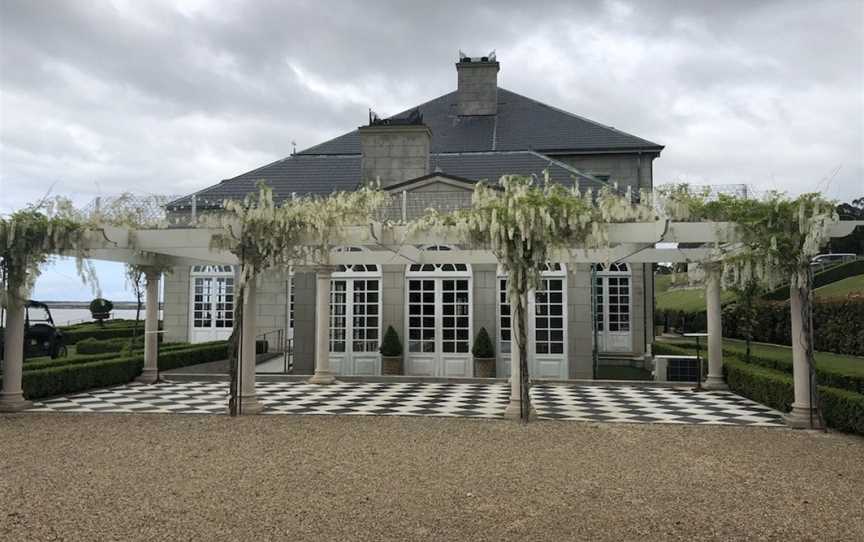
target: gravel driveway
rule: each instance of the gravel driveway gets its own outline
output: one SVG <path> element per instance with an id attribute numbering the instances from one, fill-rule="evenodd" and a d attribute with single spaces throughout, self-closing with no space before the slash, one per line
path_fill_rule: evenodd
<path id="1" fill-rule="evenodd" d="M 424 418 L 263 416 L 239 418 L 172 415 L 17 414 L 0 417 L 0 540 L 499 540 L 506 539 L 569 540 L 675 539 L 864 540 L 864 438 L 760 428 L 536 422 L 526 427 L 506 421 Z"/>

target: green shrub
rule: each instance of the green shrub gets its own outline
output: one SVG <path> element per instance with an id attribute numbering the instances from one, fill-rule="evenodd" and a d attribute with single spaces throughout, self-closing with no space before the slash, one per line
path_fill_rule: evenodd
<path id="1" fill-rule="evenodd" d="M 814 349 L 820 351 L 851 355 L 864 355 L 864 296 L 851 296 L 844 299 L 817 300 L 813 303 Z M 752 332 L 753 341 L 787 345 L 791 345 L 791 316 L 788 302 L 763 302 L 756 305 L 755 327 Z M 734 338 L 745 339 L 743 327 L 738 325 L 743 317 L 736 305 L 731 305 L 724 310 L 723 319 L 724 336 Z"/>
<path id="2" fill-rule="evenodd" d="M 834 388 L 820 386 L 819 390 L 821 402 L 826 423 L 830 427 L 842 431 L 864 435 L 864 395 Z"/>
<path id="3" fill-rule="evenodd" d="M 757 365 L 748 364 L 736 358 L 729 358 L 724 361 L 724 371 L 727 383 L 732 391 L 783 412 L 788 412 L 794 400 L 794 390 L 793 379 L 789 374 Z M 818 389 L 823 416 L 828 427 L 842 431 L 864 435 L 864 395 L 846 390 L 820 385 Z"/>
<path id="4" fill-rule="evenodd" d="M 136 332 L 132 326 L 126 327 L 113 327 L 107 326 L 104 328 L 74 328 L 63 331 L 64 343 L 68 345 L 76 344 L 83 340 L 91 338 L 101 340 L 132 337 Z M 136 331 L 139 335 L 143 333 L 143 325 Z"/>
<path id="5" fill-rule="evenodd" d="M 75 393 L 89 389 L 123 384 L 132 380 L 141 373 L 143 366 L 143 358 L 139 356 L 109 360 L 95 361 L 82 364 L 62 366 L 23 372 L 22 380 L 24 395 L 30 399 L 35 399 L 57 395 Z"/>
<path id="6" fill-rule="evenodd" d="M 105 339 L 101 340 L 91 337 L 76 343 L 76 353 L 85 355 L 112 352 L 119 352 L 129 347 L 130 343 L 130 338 L 123 338 Z M 135 338 L 133 343 L 136 350 L 144 347 L 144 336 L 140 335 Z"/>
<path id="7" fill-rule="evenodd" d="M 732 391 L 783 412 L 788 412 L 794 399 L 794 391 L 792 377 L 784 373 L 758 366 L 749 364 L 734 358 L 726 358 L 723 367 L 727 384 Z"/>
<path id="8" fill-rule="evenodd" d="M 481 327 L 479 332 L 475 339 L 472 349 L 472 355 L 476 358 L 494 358 L 495 356 L 494 347 L 491 339 L 485 327 Z"/>
<path id="9" fill-rule="evenodd" d="M 402 355 L 402 346 L 397 333 L 393 326 L 388 326 L 388 327 L 383 337 L 382 343 L 380 347 L 380 353 L 386 357 L 397 357 Z"/>
<path id="10" fill-rule="evenodd" d="M 159 371 L 164 371 L 196 364 L 227 359 L 228 355 L 228 341 L 219 341 L 186 346 L 189 348 L 181 348 L 169 351 L 164 353 L 160 352 L 158 364 Z"/>
<path id="11" fill-rule="evenodd" d="M 856 260 L 851 262 L 838 265 L 817 273 L 813 277 L 813 289 L 853 276 L 864 274 L 864 260 Z M 772 300 L 779 301 L 788 300 L 789 296 L 789 287 L 788 284 L 777 288 L 763 296 L 767 300 Z"/>
<path id="12" fill-rule="evenodd" d="M 101 298 L 97 298 L 92 300 L 89 306 L 92 318 L 101 324 L 104 320 L 109 318 L 110 314 L 113 309 L 113 303 L 109 300 Z"/>

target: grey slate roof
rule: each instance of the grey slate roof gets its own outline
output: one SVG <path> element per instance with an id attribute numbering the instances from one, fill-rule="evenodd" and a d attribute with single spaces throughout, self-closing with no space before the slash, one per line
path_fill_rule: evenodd
<path id="1" fill-rule="evenodd" d="M 492 116 L 460 117 L 456 115 L 456 91 L 446 94 L 419 106 L 424 122 L 432 131 L 432 152 L 451 152 L 529 150 L 544 152 L 628 151 L 641 150 L 659 152 L 664 147 L 652 142 L 558 109 L 499 87 L 498 92 L 498 115 Z M 359 132 L 355 130 L 305 150 L 299 154 L 360 154 Z M 393 116 L 399 117 L 409 112 L 405 111 Z"/>
<path id="2" fill-rule="evenodd" d="M 545 155 L 605 151 L 635 151 L 660 152 L 663 146 L 541 103 L 498 87 L 498 115 L 463 117 L 456 115 L 456 91 L 448 93 L 419 106 L 424 122 L 432 131 L 431 152 L 431 169 L 466 179 L 496 181 L 503 174 L 540 174 L 548 166 L 554 181 L 571 186 L 575 178 L 581 189 L 600 187 L 603 183 Z M 226 199 L 239 199 L 255 189 L 258 182 L 265 181 L 272 187 L 277 197 L 289 197 L 292 193 L 325 195 L 335 191 L 356 189 L 360 179 L 360 146 L 358 130 L 348 133 L 295 154 L 197 192 L 197 205 L 202 208 L 219 206 Z M 167 204 L 168 210 L 178 210 L 191 205 L 191 195 Z M 398 117 L 408 114 L 409 110 L 394 116 Z"/>
<path id="3" fill-rule="evenodd" d="M 290 197 L 293 192 L 299 195 L 326 195 L 334 191 L 353 190 L 360 184 L 360 155 L 307 155 L 297 154 L 225 181 L 196 193 L 197 200 L 196 205 L 200 208 L 217 207 L 226 199 L 242 199 L 247 193 L 255 191 L 258 183 L 263 181 L 272 188 L 277 200 Z M 431 170 L 471 180 L 496 182 L 503 174 L 542 175 L 543 170 L 548 168 L 552 180 L 567 186 L 573 186 L 575 181 L 583 191 L 588 188 L 598 189 L 605 184 L 564 164 L 532 151 L 512 151 L 506 152 L 456 153 L 441 153 L 430 155 Z M 169 203 L 169 209 L 177 210 L 191 206 L 191 195 Z"/>

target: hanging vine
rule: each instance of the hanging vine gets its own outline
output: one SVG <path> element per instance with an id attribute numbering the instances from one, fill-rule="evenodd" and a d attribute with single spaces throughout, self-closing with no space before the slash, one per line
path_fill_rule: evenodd
<path id="1" fill-rule="evenodd" d="M 582 193 L 577 189 L 550 182 L 547 171 L 540 183 L 536 177 L 509 175 L 502 177 L 496 187 L 480 183 L 474 191 L 471 208 L 458 210 L 448 214 L 431 211 L 411 226 L 411 231 L 442 230 L 455 231 L 467 244 L 489 250 L 495 255 L 507 277 L 507 294 L 513 316 L 513 332 L 518 352 L 521 377 L 521 418 L 527 422 L 530 412 L 529 376 L 527 362 L 527 316 L 528 292 L 539 287 L 541 273 L 556 249 L 566 249 L 576 245 L 586 248 L 604 246 L 608 243 L 602 223 L 652 221 L 657 218 L 648 194 L 642 194 L 638 203 L 634 203 L 630 193 L 621 194 L 607 187 L 595 194 L 590 191 Z"/>
<path id="2" fill-rule="evenodd" d="M 816 384 L 812 334 L 812 301 L 813 281 L 810 261 L 829 240 L 831 227 L 839 221 L 835 202 L 827 199 L 817 193 L 808 193 L 792 198 L 778 192 L 769 192 L 762 198 L 744 198 L 721 194 L 711 199 L 706 192 L 694 192 L 686 184 L 669 188 L 660 195 L 668 214 L 682 220 L 726 222 L 734 223 L 740 241 L 729 254 L 723 255 L 723 284 L 746 292 L 761 284 L 773 288 L 780 283 L 788 281 L 790 288 L 790 298 L 800 304 L 801 330 L 797 339 L 803 347 L 809 371 L 810 390 L 812 403 L 818 403 L 818 389 Z"/>
<path id="3" fill-rule="evenodd" d="M 238 347 L 242 333 L 243 308 L 247 284 L 262 272 L 274 269 L 288 270 L 292 264 L 312 262 L 325 265 L 329 262 L 329 256 L 335 236 L 347 226 L 371 223 L 378 210 L 390 202 L 390 196 L 374 187 L 363 187 L 353 192 L 336 192 L 326 197 L 304 197 L 287 199 L 277 204 L 271 188 L 261 182 L 257 193 L 250 194 L 241 201 L 229 200 L 223 203 L 223 211 L 206 218 L 204 222 L 220 230 L 211 239 L 211 249 L 229 251 L 239 259 L 240 265 L 235 305 L 235 320 L 242 325 L 235 325 L 230 340 L 229 352 L 231 379 L 229 410 L 232 415 L 238 414 L 238 374 L 240 353 Z"/>

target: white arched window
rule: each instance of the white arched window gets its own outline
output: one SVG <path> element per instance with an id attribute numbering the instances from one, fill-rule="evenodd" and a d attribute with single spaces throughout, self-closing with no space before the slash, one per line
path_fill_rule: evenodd
<path id="1" fill-rule="evenodd" d="M 406 337 L 405 374 L 427 376 L 472 376 L 473 364 L 470 351 L 473 336 L 472 317 L 472 270 L 469 264 L 460 263 L 408 264 L 406 271 L 405 333 Z M 422 249 L 435 252 L 454 251 L 453 247 L 442 245 L 431 245 Z"/>
<path id="2" fill-rule="evenodd" d="M 194 265 L 190 271 L 190 329 L 189 340 L 193 343 L 227 339 L 231 334 L 234 323 L 234 286 L 235 282 L 233 266 L 228 265 Z"/>
<path id="3" fill-rule="evenodd" d="M 340 264 L 332 274 L 330 293 L 330 356 L 331 366 L 336 374 L 353 375 L 377 375 L 381 373 L 380 365 L 381 315 L 382 300 L 381 291 L 381 272 L 378 264 Z M 339 247 L 335 252 L 359 253 L 365 250 L 359 247 Z"/>
<path id="4" fill-rule="evenodd" d="M 594 286 L 595 323 L 599 350 L 610 352 L 628 352 L 632 350 L 631 319 L 632 315 L 631 272 L 629 264 L 622 262 L 608 264 L 593 264 L 592 269 L 595 275 Z"/>
<path id="5" fill-rule="evenodd" d="M 565 265 L 560 263 L 547 263 L 542 273 L 538 289 L 529 293 L 529 327 L 527 335 L 529 340 L 530 372 L 540 378 L 567 379 L 567 332 L 568 328 L 567 305 L 567 270 Z M 507 278 L 499 265 L 498 274 L 498 343 L 500 376 L 509 376 L 509 357 L 511 353 L 512 335 L 512 325 L 510 305 L 507 295 Z"/>

